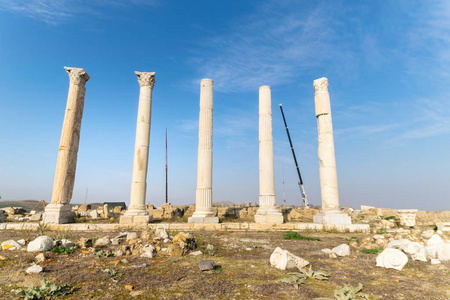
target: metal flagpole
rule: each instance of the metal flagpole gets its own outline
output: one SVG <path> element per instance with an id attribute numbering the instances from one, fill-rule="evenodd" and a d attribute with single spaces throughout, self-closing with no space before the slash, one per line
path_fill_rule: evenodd
<path id="1" fill-rule="evenodd" d="M 168 203 L 168 160 L 167 143 L 167 127 L 166 130 L 166 161 L 165 170 L 166 180 L 165 203 Z"/>

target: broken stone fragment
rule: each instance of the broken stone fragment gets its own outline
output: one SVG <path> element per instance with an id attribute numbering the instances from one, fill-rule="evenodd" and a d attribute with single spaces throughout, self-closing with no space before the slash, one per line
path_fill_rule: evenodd
<path id="1" fill-rule="evenodd" d="M 94 246 L 95 247 L 99 247 L 108 245 L 110 242 L 110 241 L 109 237 L 105 237 L 101 238 L 95 241 Z"/>
<path id="2" fill-rule="evenodd" d="M 420 251 L 420 249 L 424 246 L 417 242 L 411 242 L 405 245 L 406 246 L 401 247 L 401 251 L 402 250 L 406 253 L 411 255 L 416 253 Z"/>
<path id="3" fill-rule="evenodd" d="M 59 242 L 61 242 L 61 247 L 66 248 L 71 248 L 76 247 L 75 243 L 74 243 L 67 239 L 63 239 Z"/>
<path id="4" fill-rule="evenodd" d="M 444 242 L 440 236 L 441 235 L 435 234 L 427 241 L 427 245 L 430 246 L 441 244 L 445 243 Z"/>
<path id="5" fill-rule="evenodd" d="M 28 252 L 37 252 L 48 251 L 52 249 L 53 247 L 53 241 L 50 237 L 46 236 L 41 236 L 37 238 L 29 243 L 27 249 Z"/>
<path id="6" fill-rule="evenodd" d="M 39 264 L 40 263 L 45 261 L 46 259 L 45 255 L 43 254 L 45 253 L 42 253 L 38 254 L 35 258 L 35 262 Z"/>
<path id="7" fill-rule="evenodd" d="M 401 251 L 397 249 L 389 248 L 388 248 L 381 252 L 376 259 L 376 267 L 392 268 L 397 270 L 401 270 L 406 264 L 408 262 L 408 258 L 406 254 L 405 254 Z"/>
<path id="8" fill-rule="evenodd" d="M 281 270 L 284 270 L 297 267 L 302 268 L 308 265 L 310 263 L 309 262 L 299 257 L 294 255 L 286 250 L 284 250 L 279 247 L 277 247 L 271 255 L 270 258 L 270 262 L 271 266 Z"/>
<path id="9" fill-rule="evenodd" d="M 20 243 L 13 240 L 9 240 L 1 243 L 1 249 L 4 250 L 17 250 L 23 248 L 24 245 Z"/>
<path id="10" fill-rule="evenodd" d="M 161 228 L 157 228 L 155 232 L 156 236 L 162 238 L 160 239 L 164 239 L 168 238 L 169 235 L 168 234 L 164 228 L 160 227 Z"/>
<path id="11" fill-rule="evenodd" d="M 206 271 L 215 269 L 214 268 L 214 261 L 212 260 L 207 260 L 203 261 L 200 261 L 198 265 L 198 266 L 201 271 Z"/>
<path id="12" fill-rule="evenodd" d="M 167 249 L 168 249 L 168 253 L 169 255 L 174 257 L 178 257 L 183 255 L 183 250 L 179 245 L 175 244 L 170 244 Z"/>
<path id="13" fill-rule="evenodd" d="M 26 270 L 27 275 L 28 274 L 30 274 L 35 273 L 35 274 L 39 273 L 43 271 L 43 268 L 41 266 L 37 265 L 34 265 L 30 267 Z"/>
<path id="14" fill-rule="evenodd" d="M 338 246 L 331 249 L 332 253 L 334 253 L 338 256 L 349 256 L 350 254 L 350 247 L 346 244 L 342 244 Z"/>
<path id="15" fill-rule="evenodd" d="M 130 232 L 126 237 L 126 239 L 127 241 L 131 240 L 139 238 L 138 237 L 138 236 L 136 232 Z"/>

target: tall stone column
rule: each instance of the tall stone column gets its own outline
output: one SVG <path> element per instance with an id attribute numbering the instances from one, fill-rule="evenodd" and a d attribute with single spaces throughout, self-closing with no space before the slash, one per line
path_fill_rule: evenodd
<path id="1" fill-rule="evenodd" d="M 255 215 L 255 223 L 264 223 L 279 224 L 283 223 L 283 217 L 281 212 L 276 207 L 276 203 L 274 177 L 274 166 L 273 145 L 272 126 L 271 103 L 271 90 L 270 86 L 261 86 L 259 89 L 259 187 L 260 191 L 259 198 L 259 206 L 260 206 Z"/>
<path id="2" fill-rule="evenodd" d="M 73 189 L 74 185 L 78 150 L 79 146 L 81 123 L 83 113 L 85 94 L 86 89 L 85 84 L 90 78 L 86 71 L 80 68 L 72 68 L 64 67 L 69 75 L 70 83 L 66 108 L 65 116 L 63 124 L 59 149 L 55 174 L 51 204 L 46 206 L 43 218 L 43 223 L 68 223 L 72 221 L 75 215 L 69 204 L 72 197 Z"/>
<path id="3" fill-rule="evenodd" d="M 318 128 L 318 155 L 320 167 L 319 171 L 320 175 L 320 181 L 322 204 L 321 212 L 312 217 L 315 223 L 334 224 L 351 224 L 351 218 L 347 215 L 341 212 L 339 206 L 339 201 L 337 175 L 336 167 L 334 143 L 332 122 L 330 100 L 328 89 L 328 81 L 326 77 L 314 80 L 315 96 L 315 106 Z"/>
<path id="4" fill-rule="evenodd" d="M 219 223 L 218 217 L 215 217 L 212 209 L 212 159 L 213 155 L 212 150 L 213 142 L 212 138 L 213 134 L 213 80 L 209 79 L 201 79 L 200 102 L 199 127 L 198 161 L 197 172 L 196 206 L 193 216 L 188 219 L 188 223 Z"/>
<path id="5" fill-rule="evenodd" d="M 138 111 L 136 131 L 135 146 L 132 177 L 130 200 L 130 204 L 126 212 L 120 217 L 120 224 L 124 224 L 149 223 L 153 219 L 146 209 L 145 204 L 146 194 L 148 161 L 150 138 L 151 116 L 152 96 L 152 92 L 155 81 L 155 72 L 135 72 L 137 76 L 140 87 L 140 91 Z"/>

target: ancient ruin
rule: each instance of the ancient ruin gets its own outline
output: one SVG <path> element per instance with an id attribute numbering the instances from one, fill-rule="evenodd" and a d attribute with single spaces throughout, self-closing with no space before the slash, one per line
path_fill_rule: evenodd
<path id="1" fill-rule="evenodd" d="M 331 110 L 330 99 L 328 91 L 328 81 L 326 77 L 314 80 L 315 96 L 315 111 L 317 119 L 318 133 L 318 153 L 320 169 L 320 181 L 322 205 L 320 213 L 314 216 L 314 223 L 333 224 L 351 224 L 351 218 L 347 215 L 342 213 L 339 206 L 339 200 L 337 176 L 335 154 Z"/>
<path id="2" fill-rule="evenodd" d="M 260 191 L 259 196 L 259 208 L 255 216 L 255 222 L 260 223 L 279 224 L 283 223 L 283 217 L 276 207 L 276 203 L 274 177 L 273 143 L 272 128 L 271 97 L 271 90 L 270 86 L 261 86 L 259 89 L 259 187 Z"/>
<path id="3" fill-rule="evenodd" d="M 200 103 L 199 124 L 198 162 L 197 169 L 196 208 L 193 216 L 188 219 L 188 223 L 218 223 L 219 219 L 214 216 L 212 209 L 212 159 L 213 155 L 212 150 L 213 142 L 212 138 L 213 134 L 213 80 L 209 79 L 201 79 Z"/>
<path id="4" fill-rule="evenodd" d="M 67 223 L 71 221 L 75 215 L 68 204 L 70 203 L 72 196 L 75 178 L 78 151 L 80 135 L 81 123 L 83 113 L 85 94 L 86 90 L 85 85 L 90 78 L 86 71 L 80 68 L 73 68 L 65 67 L 70 79 L 70 83 L 65 116 L 63 124 L 57 162 L 51 204 L 46 207 L 43 219 L 44 223 Z"/>
<path id="5" fill-rule="evenodd" d="M 148 161 L 150 138 L 151 119 L 152 93 L 155 81 L 155 72 L 135 72 L 137 76 L 140 87 L 140 91 L 138 113 L 136 129 L 135 147 L 133 165 L 130 204 L 126 212 L 120 217 L 120 224 L 136 224 L 148 223 L 152 220 L 152 216 L 148 213 L 145 206 L 147 180 Z"/>

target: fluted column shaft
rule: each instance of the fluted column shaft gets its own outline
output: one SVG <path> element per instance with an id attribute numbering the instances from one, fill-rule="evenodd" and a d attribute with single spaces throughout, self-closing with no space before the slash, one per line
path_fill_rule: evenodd
<path id="1" fill-rule="evenodd" d="M 339 211 L 339 201 L 338 186 L 336 166 L 335 153 L 332 122 L 330 100 L 328 89 L 328 79 L 324 77 L 314 81 L 315 95 L 315 106 L 318 128 L 318 154 L 320 169 L 320 181 L 322 204 L 322 212 L 334 212 Z"/>
<path id="2" fill-rule="evenodd" d="M 192 217 L 213 217 L 212 202 L 212 159 L 213 155 L 212 150 L 213 142 L 212 138 L 213 132 L 213 80 L 209 79 L 201 79 L 200 103 L 199 124 L 198 164 L 197 169 L 196 209 Z"/>
<path id="3" fill-rule="evenodd" d="M 146 190 L 146 184 L 148 165 L 149 148 L 150 140 L 151 119 L 152 97 L 152 92 L 155 81 L 155 72 L 135 72 L 138 78 L 138 81 L 140 85 L 140 91 L 138 111 L 136 130 L 135 146 L 134 155 L 130 200 L 130 206 L 127 213 L 140 214 L 148 214 L 145 208 Z"/>
<path id="4" fill-rule="evenodd" d="M 55 174 L 51 204 L 69 204 L 72 196 L 75 178 L 77 159 L 77 154 L 79 146 L 81 123 L 83 113 L 85 94 L 86 89 L 85 84 L 90 78 L 86 71 L 80 68 L 72 68 L 64 67 L 70 78 L 70 84 L 66 108 L 65 116 L 63 124 Z"/>

